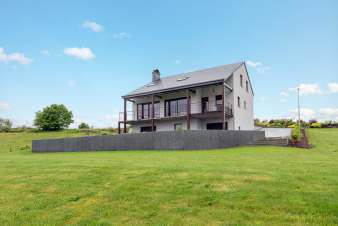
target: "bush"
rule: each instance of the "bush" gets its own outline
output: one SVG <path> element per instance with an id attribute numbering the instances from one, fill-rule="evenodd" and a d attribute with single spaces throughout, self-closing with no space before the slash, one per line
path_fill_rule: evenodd
<path id="1" fill-rule="evenodd" d="M 21 126 L 19 127 L 11 128 L 10 132 L 34 132 L 38 131 L 38 129 L 25 126 Z"/>
<path id="2" fill-rule="evenodd" d="M 293 141 L 299 141 L 301 137 L 300 130 L 299 126 L 297 125 L 295 125 L 295 128 L 294 126 L 291 134 L 291 137 Z"/>
<path id="3" fill-rule="evenodd" d="M 47 131 L 51 131 L 60 130 L 66 128 L 73 122 L 72 118 L 73 116 L 72 112 L 67 109 L 63 104 L 57 105 L 59 104 L 52 104 L 52 105 L 45 107 L 43 110 L 36 113 L 36 117 L 34 121 L 34 125 L 38 127 L 40 129 Z"/>
<path id="4" fill-rule="evenodd" d="M 338 128 L 338 122 L 332 121 L 327 121 L 322 123 L 322 128 Z"/>
<path id="5" fill-rule="evenodd" d="M 313 128 L 321 128 L 321 123 L 317 122 L 313 122 L 315 123 L 311 123 L 310 127 Z"/>
<path id="6" fill-rule="evenodd" d="M 9 132 L 12 126 L 12 122 L 8 119 L 6 119 L 0 118 L 0 132 Z"/>
<path id="7" fill-rule="evenodd" d="M 89 129 L 90 128 L 89 125 L 83 122 L 79 124 L 78 129 Z"/>

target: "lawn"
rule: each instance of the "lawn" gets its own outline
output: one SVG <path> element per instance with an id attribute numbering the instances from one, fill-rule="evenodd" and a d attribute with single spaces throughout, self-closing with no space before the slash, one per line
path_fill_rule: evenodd
<path id="1" fill-rule="evenodd" d="M 309 150 L 294 148 L 266 147 L 245 147 L 203 151 L 123 151 L 109 152 L 32 154 L 30 149 L 31 139 L 70 136 L 80 136 L 84 134 L 75 131 L 42 133 L 0 133 L 0 225 L 128 225 L 132 224 L 143 225 L 147 224 L 194 225 L 199 224 L 222 225 L 334 225 L 338 223 L 338 129 L 311 129 L 307 131 L 314 148 Z"/>

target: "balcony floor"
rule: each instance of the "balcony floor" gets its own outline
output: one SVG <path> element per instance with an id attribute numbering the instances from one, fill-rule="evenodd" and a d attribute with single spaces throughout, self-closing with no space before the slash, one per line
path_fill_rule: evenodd
<path id="1" fill-rule="evenodd" d="M 198 113 L 191 114 L 191 118 L 204 119 L 208 119 L 221 118 L 222 114 L 222 112 L 220 111 L 214 111 L 210 112 Z M 187 115 L 182 115 L 180 116 L 172 116 L 166 117 L 154 118 L 155 123 L 156 122 L 165 121 L 175 120 L 186 119 L 187 117 Z M 152 121 L 152 119 L 150 118 L 148 119 L 129 120 L 125 121 L 128 123 L 126 124 L 131 124 L 148 123 Z M 227 118 L 231 118 L 233 116 L 229 114 L 225 114 L 226 119 Z"/>

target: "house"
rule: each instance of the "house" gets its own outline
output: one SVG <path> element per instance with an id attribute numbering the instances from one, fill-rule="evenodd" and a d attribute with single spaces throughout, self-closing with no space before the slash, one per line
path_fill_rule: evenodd
<path id="1" fill-rule="evenodd" d="M 118 124 L 120 134 L 123 125 L 123 132 L 127 133 L 127 125 L 129 125 L 128 132 L 144 132 L 161 131 L 184 130 L 210 130 L 214 129 L 223 130 L 254 130 L 253 107 L 253 100 L 254 94 L 246 66 L 244 61 L 237 63 L 231 64 L 165 77 L 161 77 L 159 70 L 155 69 L 152 73 L 152 81 L 149 83 L 123 96 L 124 104 L 124 112 L 121 111 Z M 128 103 L 132 106 L 128 110 Z"/>

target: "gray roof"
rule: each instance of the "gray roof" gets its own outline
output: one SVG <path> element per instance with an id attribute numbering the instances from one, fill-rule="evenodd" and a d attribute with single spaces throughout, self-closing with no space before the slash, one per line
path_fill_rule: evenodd
<path id="1" fill-rule="evenodd" d="M 232 74 L 235 71 L 245 62 L 238 62 L 240 63 L 229 64 L 211 68 L 190 72 L 175 75 L 171 76 L 163 77 L 158 81 L 154 83 L 151 82 L 131 92 L 123 97 L 129 97 L 147 94 L 176 89 L 192 86 L 193 85 L 206 84 L 219 81 L 228 79 Z"/>

